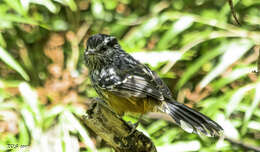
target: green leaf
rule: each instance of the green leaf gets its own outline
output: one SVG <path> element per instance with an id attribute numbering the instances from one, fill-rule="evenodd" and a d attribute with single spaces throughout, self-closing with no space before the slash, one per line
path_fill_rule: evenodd
<path id="1" fill-rule="evenodd" d="M 21 110 L 21 114 L 27 127 L 29 131 L 31 136 L 31 140 L 38 141 L 40 139 L 42 132 L 41 128 L 38 126 L 37 125 L 34 119 L 33 114 L 30 110 L 28 106 L 24 106 Z"/>
<path id="2" fill-rule="evenodd" d="M 70 132 L 75 132 L 74 124 L 75 126 L 75 124 L 70 123 L 71 113 L 69 115 L 68 114 L 69 118 L 65 118 L 67 117 L 67 112 L 65 110 L 62 116 L 61 114 L 60 121 L 60 127 L 61 125 L 60 134 L 61 132 L 60 136 L 63 142 L 62 148 L 66 151 L 79 151 L 79 140 L 78 142 L 77 137 L 70 135 Z M 73 117 L 72 119 L 74 119 Z"/>
<path id="3" fill-rule="evenodd" d="M 20 86 L 18 85 L 23 81 L 17 80 L 4 80 L 0 78 L 0 88 L 16 87 Z"/>
<path id="4" fill-rule="evenodd" d="M 103 19 L 105 16 L 105 12 L 103 6 L 103 4 L 98 0 L 92 0 L 92 6 L 91 4 L 92 8 L 91 6 L 92 15 L 93 14 L 95 18 L 99 19 Z"/>
<path id="5" fill-rule="evenodd" d="M 38 25 L 38 23 L 34 20 L 32 18 L 26 17 L 22 17 L 17 15 L 11 14 L 0 14 L 0 20 L 7 21 L 15 22 L 20 23 L 30 24 L 34 25 Z"/>
<path id="6" fill-rule="evenodd" d="M 159 41 L 157 47 L 159 49 L 168 49 L 171 45 L 174 38 L 175 37 L 179 34 L 187 29 L 193 25 L 193 18 L 192 18 L 188 16 L 181 18 L 174 23 L 172 25 L 170 29 L 166 31 Z"/>
<path id="7" fill-rule="evenodd" d="M 260 122 L 254 121 L 250 121 L 248 125 L 248 128 L 253 129 L 259 131 L 260 131 Z"/>
<path id="8" fill-rule="evenodd" d="M 0 48 L 0 59 L 8 65 L 13 69 L 19 73 L 25 80 L 29 81 L 30 79 L 26 72 L 23 69 L 19 64 L 6 50 L 1 47 Z"/>
<path id="9" fill-rule="evenodd" d="M 158 145 L 162 145 L 167 144 L 174 140 L 174 139 L 178 138 L 179 133 L 180 135 L 180 130 L 178 129 L 173 129 L 169 130 L 166 130 L 168 131 L 159 137 L 161 138 L 158 138 L 155 140 L 155 144 Z"/>
<path id="10" fill-rule="evenodd" d="M 82 138 L 83 141 L 86 146 L 92 150 L 95 151 L 96 149 L 94 144 L 90 138 L 87 131 L 86 132 L 86 128 L 82 126 L 80 122 L 77 119 L 72 113 L 68 111 L 64 111 L 62 116 L 63 120 L 65 120 L 71 124 L 74 128 L 72 129 L 76 129 Z"/>
<path id="11" fill-rule="evenodd" d="M 43 6 L 47 8 L 47 9 L 53 13 L 56 13 L 58 10 L 56 6 L 49 0 L 20 0 L 22 5 L 25 10 L 28 10 L 29 8 L 30 3 L 38 4 Z"/>
<path id="12" fill-rule="evenodd" d="M 112 0 L 106 1 L 108 0 L 103 0 L 103 1 L 105 5 L 106 9 L 110 10 L 114 10 L 119 2 L 116 0 Z"/>
<path id="13" fill-rule="evenodd" d="M 38 96 L 37 92 L 33 89 L 32 89 L 28 83 L 27 83 L 24 82 L 19 85 L 19 91 L 20 91 L 25 103 L 29 106 L 31 111 L 33 112 L 33 116 L 34 116 L 38 123 L 42 121 L 42 117 L 40 112 L 40 108 L 38 102 Z"/>
<path id="14" fill-rule="evenodd" d="M 157 147 L 157 150 L 161 152 L 165 152 L 170 150 L 168 149 L 171 149 L 175 151 L 183 152 L 188 151 L 199 151 L 199 150 L 201 147 L 201 145 L 199 141 L 195 140 L 191 141 L 180 141 L 173 143 L 175 144 L 160 146 L 162 147 Z"/>
<path id="15" fill-rule="evenodd" d="M 230 138 L 238 140 L 240 139 L 240 135 L 238 131 L 235 127 L 231 120 L 225 118 L 224 114 L 218 114 L 217 117 L 216 121 L 222 126 L 223 129 L 224 127 L 224 135 Z"/>
<path id="16" fill-rule="evenodd" d="M 56 19 L 54 19 L 52 23 L 52 29 L 58 31 L 66 31 L 68 28 L 69 27 L 67 22 L 65 20 L 58 18 Z"/>
<path id="17" fill-rule="evenodd" d="M 1 32 L 0 33 L 0 46 L 3 46 L 1 47 L 6 48 L 6 43 L 4 38 Z"/>
<path id="18" fill-rule="evenodd" d="M 55 106 L 48 110 L 45 110 L 43 116 L 44 117 L 43 120 L 44 118 L 43 123 L 44 121 L 43 125 L 43 128 L 46 129 L 50 127 L 51 125 L 55 124 L 55 120 L 58 115 L 64 111 L 65 107 L 60 105 L 56 105 L 58 106 Z"/>
<path id="19" fill-rule="evenodd" d="M 147 132 L 150 134 L 152 134 L 164 127 L 168 125 L 167 124 L 164 120 L 158 120 L 156 121 L 150 125 L 149 126 L 147 129 Z"/>
<path id="20" fill-rule="evenodd" d="M 77 10 L 77 6 L 74 0 L 53 0 L 60 3 L 66 6 L 69 6 L 72 11 L 76 11 Z"/>
<path id="21" fill-rule="evenodd" d="M 180 60 L 183 54 L 184 53 L 182 53 L 178 51 L 172 51 L 166 50 L 164 51 L 152 51 L 154 52 L 143 51 L 131 53 L 132 56 L 136 59 L 142 62 L 143 63 L 147 63 L 154 67 L 155 67 L 159 64 L 164 62 L 171 61 L 175 60 L 176 61 Z"/>
<path id="22" fill-rule="evenodd" d="M 22 145 L 29 145 L 30 141 L 30 137 L 26 127 L 23 121 L 19 121 L 19 144 Z"/>
<path id="23" fill-rule="evenodd" d="M 240 67 L 235 69 L 230 73 L 226 76 L 214 82 L 213 82 L 211 86 L 213 87 L 214 92 L 216 92 L 221 88 L 230 83 L 233 81 L 234 81 L 242 77 L 243 77 L 252 72 L 253 66 L 249 66 L 247 67 Z"/>
<path id="24" fill-rule="evenodd" d="M 1 84 L 1 79 L 0 81 L 0 104 L 2 107 L 2 104 L 5 98 L 7 98 L 11 95 L 5 91 L 2 87 Z M 0 109 L 1 109 L 1 108 L 0 107 Z"/>
<path id="25" fill-rule="evenodd" d="M 57 105 L 55 106 L 50 109 L 45 111 L 44 117 L 46 118 L 51 117 L 55 117 L 60 114 L 60 113 L 64 111 L 65 107 L 61 105 Z"/>
<path id="26" fill-rule="evenodd" d="M 259 106 L 260 100 L 260 80 L 256 85 L 255 90 L 255 94 L 253 102 L 247 111 L 246 111 L 244 119 L 244 124 L 242 129 L 242 133 L 245 134 L 247 130 L 247 128 L 249 121 L 252 116 L 254 112 L 257 108 Z"/>
<path id="27" fill-rule="evenodd" d="M 191 64 L 182 76 L 180 80 L 178 81 L 177 85 L 177 89 L 180 89 L 194 74 L 199 70 L 201 66 L 215 57 L 219 55 L 225 51 L 224 47 L 226 46 L 224 45 L 221 46 L 216 49 L 210 51 L 204 55 L 200 57 L 197 61 L 193 62 L 193 64 Z"/>
<path id="28" fill-rule="evenodd" d="M 253 45 L 253 44 L 250 40 L 244 39 L 239 39 L 241 40 L 231 41 L 231 42 L 226 49 L 226 51 L 223 55 L 219 64 L 208 74 L 203 78 L 199 84 L 200 89 L 201 88 L 203 88 L 207 85 L 215 78 L 218 76 L 232 64 L 243 56 Z"/>
<path id="29" fill-rule="evenodd" d="M 254 111 L 257 107 L 259 105 L 260 99 L 260 83 L 259 81 L 256 85 L 255 92 L 255 96 L 253 102 L 250 107 L 250 109 L 246 112 L 245 119 L 247 121 L 250 119 Z"/>
<path id="30" fill-rule="evenodd" d="M 255 85 L 249 84 L 251 85 L 247 85 L 239 89 L 233 94 L 228 103 L 226 107 L 226 115 L 228 118 L 235 109 L 236 109 L 240 102 L 243 98 L 245 95 L 245 93 L 255 88 Z"/>
<path id="31" fill-rule="evenodd" d="M 23 8 L 19 0 L 4 0 L 6 3 L 7 4 L 17 12 L 22 15 L 25 15 L 26 13 L 25 9 Z"/>
<path id="32" fill-rule="evenodd" d="M 162 23 L 162 18 L 155 16 L 150 18 L 141 24 L 141 25 L 134 29 L 133 29 L 131 33 L 125 37 L 125 42 L 126 42 L 128 46 L 136 46 L 138 48 L 143 48 L 145 46 L 146 42 L 145 36 L 146 37 L 150 37 L 152 33 L 158 29 Z"/>

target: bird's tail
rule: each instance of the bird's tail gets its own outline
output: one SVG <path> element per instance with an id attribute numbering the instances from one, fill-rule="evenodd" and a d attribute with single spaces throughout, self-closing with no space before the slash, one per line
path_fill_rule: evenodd
<path id="1" fill-rule="evenodd" d="M 215 122 L 206 116 L 182 104 L 175 101 L 169 101 L 164 107 L 164 111 L 170 115 L 181 128 L 190 133 L 196 133 L 200 135 L 203 134 L 207 136 L 213 137 L 216 136 L 221 136 L 223 133 L 223 128 Z"/>

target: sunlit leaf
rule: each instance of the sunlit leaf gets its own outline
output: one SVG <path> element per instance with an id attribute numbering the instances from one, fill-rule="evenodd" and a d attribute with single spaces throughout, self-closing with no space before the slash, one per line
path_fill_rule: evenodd
<path id="1" fill-rule="evenodd" d="M 103 4 L 98 0 L 94 0 L 96 1 L 92 0 L 93 3 L 92 4 L 91 10 L 93 15 L 94 15 L 95 18 L 101 19 L 105 17 L 105 12 L 103 6 Z"/>
<path id="2" fill-rule="evenodd" d="M 224 150 L 230 146 L 230 144 L 227 140 L 226 142 L 225 140 L 220 138 L 217 142 L 216 145 L 216 149 L 220 150 L 223 149 Z"/>
<path id="3" fill-rule="evenodd" d="M 249 120 L 252 115 L 252 114 L 259 104 L 260 100 L 260 92 L 259 94 L 260 90 L 260 83 L 259 81 L 256 85 L 255 91 L 255 95 L 252 105 L 251 105 L 249 110 L 246 112 L 245 119 L 246 121 Z"/>
<path id="4" fill-rule="evenodd" d="M 0 14 L 0 20 L 7 21 L 15 22 L 20 23 L 22 23 L 35 25 L 39 24 L 32 18 L 26 17 L 21 17 L 21 16 L 8 13 L 9 14 Z"/>
<path id="5" fill-rule="evenodd" d="M 85 145 L 89 148 L 94 151 L 97 151 L 94 149 L 96 149 L 94 144 L 90 138 L 86 130 L 75 117 L 73 114 L 68 111 L 64 111 L 64 116 L 70 123 L 79 133 L 82 138 L 83 141 Z"/>
<path id="6" fill-rule="evenodd" d="M 226 104 L 222 102 L 230 96 L 231 92 L 227 92 L 226 94 L 219 97 L 206 98 L 206 99 L 199 102 L 198 105 L 199 107 L 203 107 L 203 109 L 199 111 L 208 116 L 214 116 L 219 113 L 220 113 L 219 111 L 222 107 L 223 109 L 223 104 Z"/>
<path id="7" fill-rule="evenodd" d="M 66 108 L 70 108 L 68 109 L 74 114 L 80 117 L 85 114 L 86 110 L 84 107 L 72 106 L 70 106 Z"/>
<path id="8" fill-rule="evenodd" d="M 248 124 L 248 128 L 253 129 L 255 130 L 260 131 L 260 122 L 254 121 L 250 121 Z"/>
<path id="9" fill-rule="evenodd" d="M 232 33 L 229 33 L 225 31 L 216 32 L 212 32 L 208 30 L 206 30 L 202 32 L 196 31 L 192 33 L 189 33 L 185 35 L 183 41 L 182 40 L 184 46 L 180 49 L 180 52 L 184 53 L 190 50 L 194 47 L 195 47 L 204 42 L 214 39 L 225 37 L 232 37 L 236 36 Z M 169 61 L 171 62 L 167 63 L 161 71 L 164 73 L 168 72 L 174 65 L 177 62 L 173 61 Z"/>
<path id="10" fill-rule="evenodd" d="M 68 5 L 71 9 L 72 11 L 76 11 L 77 10 L 77 6 L 74 0 L 67 0 Z"/>
<path id="11" fill-rule="evenodd" d="M 62 135 L 61 135 L 63 131 L 62 129 L 63 129 L 60 124 L 57 124 L 49 128 L 43 132 L 40 132 L 39 138 L 32 140 L 35 141 L 30 144 L 30 151 L 51 151 L 49 152 L 56 151 L 63 151 L 62 148 L 63 150 L 62 139 Z"/>
<path id="12" fill-rule="evenodd" d="M 43 120 L 44 118 L 43 122 L 44 120 L 43 127 L 44 129 L 49 127 L 54 124 L 55 124 L 55 120 L 58 115 L 64 111 L 65 107 L 61 106 L 57 105 L 59 106 L 54 106 L 54 107 L 48 110 L 45 110 L 43 116 L 44 117 Z"/>
<path id="13" fill-rule="evenodd" d="M 182 55 L 184 55 L 180 52 L 176 51 L 155 51 L 153 52 L 139 52 L 131 53 L 132 56 L 136 59 L 142 62 L 142 63 L 146 63 L 150 64 L 150 65 L 155 67 L 156 66 L 160 63 L 165 62 L 172 60 L 177 60 L 181 59 Z"/>
<path id="14" fill-rule="evenodd" d="M 226 117 L 222 114 L 218 114 L 217 118 L 217 122 L 219 122 L 219 123 L 222 127 L 223 129 L 224 127 L 224 135 L 232 139 L 239 139 L 240 137 L 240 135 L 238 131 L 234 126 L 230 120 L 224 118 Z"/>
<path id="15" fill-rule="evenodd" d="M 166 31 L 164 35 L 161 38 L 158 43 L 157 48 L 160 49 L 168 49 L 171 45 L 174 38 L 175 37 L 180 33 L 184 31 L 190 27 L 191 27 L 193 23 L 193 19 L 188 16 L 186 17 L 180 18 L 180 19 L 173 23 L 170 29 Z"/>
<path id="16" fill-rule="evenodd" d="M 118 3 L 118 1 L 116 0 L 111 0 L 107 1 L 106 0 L 102 1 L 104 2 L 106 9 L 112 10 L 115 9 Z"/>
<path id="17" fill-rule="evenodd" d="M 149 125 L 149 128 L 148 126 L 147 131 L 149 134 L 153 134 L 154 133 L 160 129 L 166 126 L 168 124 L 166 122 L 162 120 L 157 120 L 159 121 L 155 121 L 153 124 Z"/>
<path id="18" fill-rule="evenodd" d="M 218 80 L 214 82 L 213 82 L 211 86 L 213 87 L 215 92 L 219 90 L 221 88 L 229 83 L 230 83 L 235 80 L 247 75 L 247 74 L 252 72 L 254 68 L 253 66 L 249 67 L 243 67 L 234 69 L 234 70 L 225 77 L 221 78 Z"/>
<path id="19" fill-rule="evenodd" d="M 23 121 L 19 121 L 19 125 L 18 123 L 19 127 L 19 144 L 22 145 L 29 145 L 30 141 L 30 137 L 26 127 Z"/>
<path id="20" fill-rule="evenodd" d="M 26 12 L 22 6 L 20 2 L 20 0 L 10 0 L 12 1 L 8 0 L 4 0 L 5 2 L 17 12 L 22 15 L 25 15 L 26 13 Z"/>
<path id="21" fill-rule="evenodd" d="M 180 131 L 179 129 L 172 129 L 168 131 L 166 131 L 168 132 L 162 135 L 162 136 L 155 141 L 155 144 L 165 145 L 163 144 L 170 142 L 168 141 L 172 141 L 176 138 L 178 138 L 178 133 L 179 135 Z"/>
<path id="22" fill-rule="evenodd" d="M 77 10 L 77 6 L 74 0 L 53 0 L 60 3 L 66 6 L 69 6 L 72 11 L 76 11 Z"/>
<path id="23" fill-rule="evenodd" d="M 147 20 L 137 28 L 136 29 L 132 29 L 132 32 L 128 35 L 125 38 L 125 42 L 130 46 L 135 45 L 139 48 L 141 48 L 145 46 L 146 42 L 143 38 L 148 37 L 157 29 L 159 28 L 163 20 L 161 18 L 157 17 L 153 17 Z"/>
<path id="24" fill-rule="evenodd" d="M 6 50 L 1 47 L 0 48 L 0 59 L 3 61 L 13 69 L 19 73 L 24 79 L 28 81 L 29 79 L 29 77 L 23 69 L 19 64 Z"/>
<path id="25" fill-rule="evenodd" d="M 16 87 L 18 87 L 21 82 L 22 82 L 24 81 L 16 80 L 4 80 L 0 78 L 0 88 Z"/>
<path id="26" fill-rule="evenodd" d="M 21 113 L 26 125 L 26 126 L 28 129 L 31 135 L 32 139 L 32 140 L 37 141 L 39 140 L 42 132 L 38 125 L 37 124 L 33 117 L 33 113 L 31 112 L 30 112 L 29 108 L 25 107 L 24 106 L 21 110 Z"/>
<path id="27" fill-rule="evenodd" d="M 43 121 L 41 119 L 42 115 L 41 117 L 38 101 L 38 97 L 37 92 L 30 87 L 27 83 L 21 83 L 19 86 L 19 91 L 20 91 L 25 103 L 29 106 L 35 117 L 38 122 L 39 122 Z"/>
<path id="28" fill-rule="evenodd" d="M 65 107 L 60 105 L 56 105 L 58 106 L 55 106 L 50 109 L 45 111 L 44 117 L 51 117 L 55 116 L 59 114 L 65 110 Z"/>
<path id="29" fill-rule="evenodd" d="M 16 103 L 12 102 L 3 102 L 2 103 L 3 99 L 4 98 L 0 97 L 0 110 L 5 110 L 14 108 L 18 108 L 18 105 Z"/>
<path id="30" fill-rule="evenodd" d="M 254 99 L 251 105 L 247 111 L 246 111 L 244 119 L 244 124 L 242 129 L 242 133 L 245 133 L 248 125 L 249 121 L 257 107 L 259 106 L 260 100 L 260 83 L 259 81 L 256 85 L 255 90 L 255 94 Z"/>
<path id="31" fill-rule="evenodd" d="M 53 20 L 52 25 L 53 30 L 58 31 L 63 31 L 67 30 L 69 26 L 68 27 L 68 23 L 64 20 L 60 19 L 56 18 L 58 19 Z"/>
<path id="32" fill-rule="evenodd" d="M 60 124 L 61 122 L 61 137 L 64 143 L 64 147 L 65 151 L 79 151 L 79 142 L 76 138 L 76 137 L 70 135 L 71 128 L 73 127 L 72 124 L 69 123 L 68 119 L 64 118 L 66 117 L 65 115 L 67 114 L 62 115 L 62 116 Z"/>
<path id="33" fill-rule="evenodd" d="M 256 32 L 250 32 L 241 28 L 234 26 L 223 21 L 221 18 L 217 20 L 217 18 L 211 18 L 200 16 L 193 14 L 186 13 L 173 11 L 168 11 L 163 14 L 164 17 L 169 19 L 170 20 L 175 20 L 181 18 L 185 16 L 190 16 L 194 21 L 195 22 L 201 23 L 209 26 L 216 27 L 220 29 L 224 29 L 224 30 L 232 32 L 235 35 L 233 36 L 244 38 L 249 38 L 255 42 L 256 44 L 260 44 L 260 40 L 259 32 L 255 31 Z"/>
<path id="34" fill-rule="evenodd" d="M 169 145 L 165 145 L 161 147 L 159 147 L 161 146 L 157 147 L 158 152 L 169 152 L 173 150 L 179 152 L 198 151 L 200 149 L 201 145 L 199 141 L 195 140 L 193 141 L 180 141 L 176 142 L 173 144 Z"/>
<path id="35" fill-rule="evenodd" d="M 216 49 L 210 51 L 204 55 L 202 56 L 192 64 L 191 64 L 182 76 L 180 80 L 178 81 L 177 85 L 177 89 L 180 89 L 191 77 L 192 76 L 198 71 L 201 66 L 210 60 L 218 55 L 219 55 L 225 51 L 225 45 L 223 45 Z"/>
<path id="36" fill-rule="evenodd" d="M 58 9 L 56 7 L 51 0 L 20 0 L 21 3 L 25 10 L 28 10 L 29 8 L 30 3 L 38 4 L 43 6 L 47 8 L 47 9 L 53 13 L 56 13 Z"/>
<path id="37" fill-rule="evenodd" d="M 220 63 L 208 74 L 203 78 L 199 84 L 200 89 L 201 88 L 203 88 L 207 85 L 215 78 L 218 76 L 226 69 L 232 64 L 244 55 L 253 45 L 254 44 L 250 41 L 245 39 L 239 39 L 241 40 L 232 41 L 227 47 L 225 52 L 221 58 Z"/>
<path id="38" fill-rule="evenodd" d="M 252 89 L 254 89 L 255 86 L 251 84 L 246 86 L 245 86 L 236 91 L 232 96 L 226 107 L 226 114 L 228 118 L 235 109 L 236 109 L 240 102 L 243 98 L 245 96 L 245 92 L 246 93 Z"/>

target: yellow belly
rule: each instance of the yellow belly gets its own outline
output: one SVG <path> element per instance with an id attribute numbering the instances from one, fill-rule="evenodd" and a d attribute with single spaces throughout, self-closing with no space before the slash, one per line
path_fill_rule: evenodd
<path id="1" fill-rule="evenodd" d="M 159 101 L 157 101 L 151 98 L 143 98 L 129 97 L 127 98 L 115 95 L 115 94 L 110 93 L 106 93 L 102 92 L 105 94 L 102 94 L 106 97 L 106 101 L 117 114 L 122 115 L 126 112 L 138 113 L 143 114 L 148 112 L 152 112 L 156 111 L 157 107 L 158 106 L 159 106 L 161 102 Z"/>

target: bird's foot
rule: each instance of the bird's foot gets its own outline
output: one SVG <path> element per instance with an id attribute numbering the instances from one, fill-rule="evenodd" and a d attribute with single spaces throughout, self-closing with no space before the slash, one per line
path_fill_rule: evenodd
<path id="1" fill-rule="evenodd" d="M 133 124 L 133 123 L 129 122 L 127 123 L 131 126 L 131 130 L 129 134 L 130 135 L 131 135 L 135 132 L 137 127 L 138 127 L 138 125 L 140 122 L 139 121 L 137 122 Z"/>

